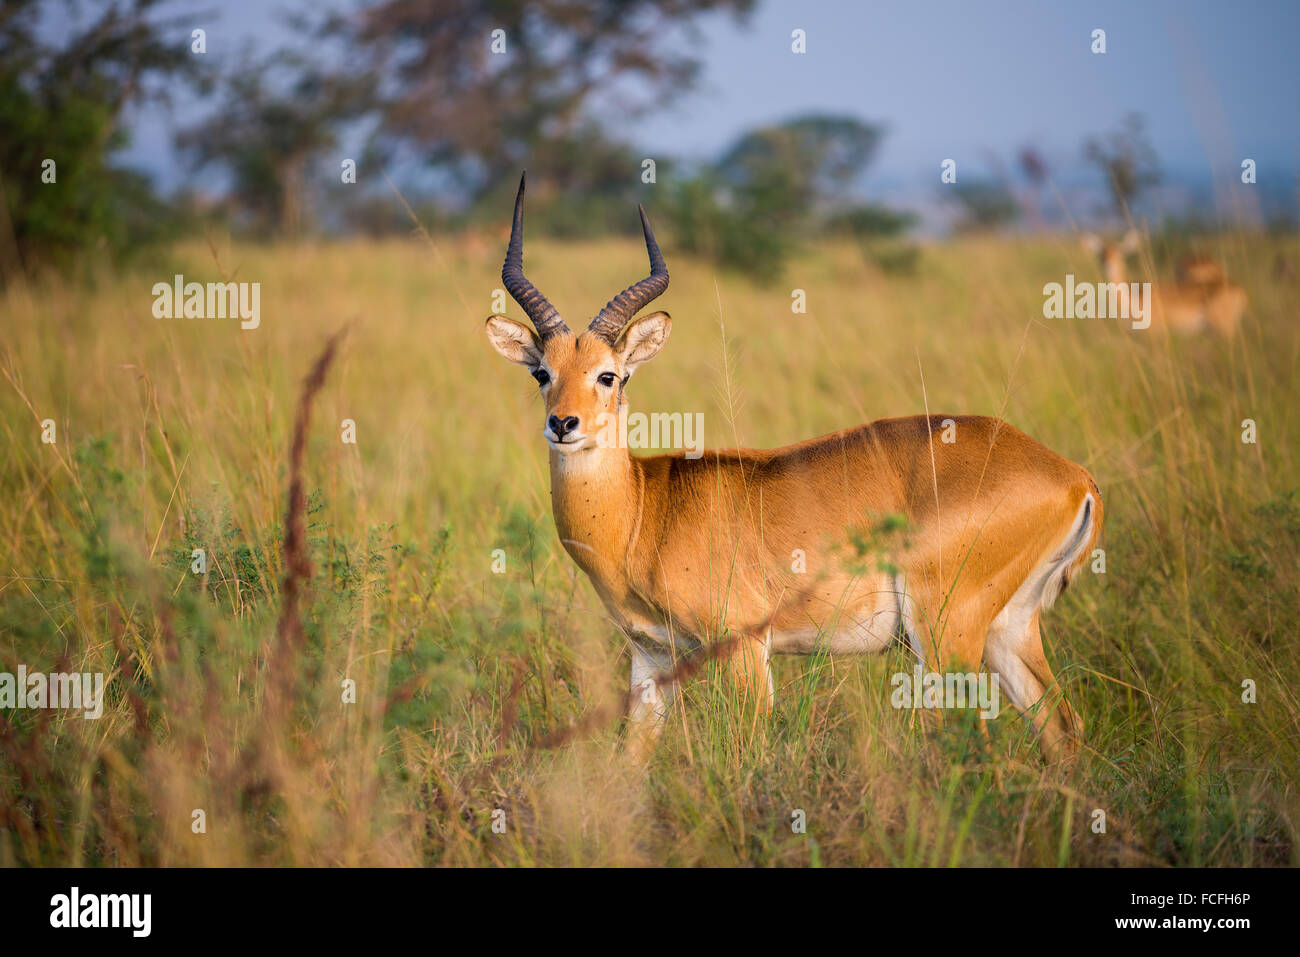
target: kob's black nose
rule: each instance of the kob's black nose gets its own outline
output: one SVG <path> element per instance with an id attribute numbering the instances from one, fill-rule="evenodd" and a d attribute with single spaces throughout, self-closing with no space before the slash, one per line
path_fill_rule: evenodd
<path id="1" fill-rule="evenodd" d="M 555 415 L 551 415 L 548 420 L 548 424 L 551 430 L 555 435 L 557 439 L 561 439 L 569 432 L 575 431 L 579 425 L 579 419 L 575 416 L 568 416 L 562 419 Z"/>

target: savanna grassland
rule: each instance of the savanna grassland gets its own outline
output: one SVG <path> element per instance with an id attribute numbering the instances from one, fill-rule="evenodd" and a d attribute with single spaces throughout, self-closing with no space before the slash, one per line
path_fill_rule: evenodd
<path id="1" fill-rule="evenodd" d="M 619 722 L 603 718 L 626 693 L 628 649 L 554 534 L 537 386 L 494 354 L 483 335 L 505 243 L 399 241 L 257 246 L 227 240 L 178 246 L 159 262 L 12 287 L 0 302 L 0 670 L 104 672 L 108 704 L 98 722 L 67 711 L 6 710 L 0 718 L 0 864 L 619 865 L 1295 865 L 1300 821 L 1300 419 L 1296 406 L 1300 335 L 1295 274 L 1275 265 L 1300 260 L 1295 239 L 1241 236 L 1211 246 L 1252 299 L 1240 338 L 1164 340 L 1101 320 L 1044 320 L 1043 283 L 1100 276 L 1073 239 L 963 240 L 926 247 L 914 275 L 883 275 L 849 245 L 812 247 L 767 288 L 666 251 L 673 284 L 660 303 L 675 317 L 670 343 L 628 386 L 633 411 L 703 411 L 707 446 L 777 446 L 881 417 L 925 411 L 996 414 L 1094 472 L 1105 500 L 1105 574 L 1086 569 L 1043 621 L 1048 657 L 1086 727 L 1086 748 L 1072 767 L 1047 766 L 1013 709 L 981 731 L 971 712 L 938 721 L 890 706 L 890 675 L 913 667 L 902 646 L 874 659 L 777 658 L 777 708 L 756 728 L 734 719 L 734 697 L 709 669 L 688 687 L 647 772 L 618 749 Z M 527 272 L 574 323 L 646 271 L 638 240 L 564 244 L 529 241 Z M 301 583 L 302 636 L 278 626 L 291 437 L 301 383 L 330 333 L 349 325 L 312 407 L 302 466 L 310 579 Z M 211 282 L 223 275 L 262 283 L 261 328 L 242 332 L 234 320 L 154 319 L 150 287 L 175 275 Z M 554 748 L 533 745 L 586 717 L 582 730 Z M 808 314 L 791 314 L 791 289 L 807 291 Z M 341 420 L 355 421 L 357 444 L 341 442 Z M 206 574 L 191 571 L 194 549 L 206 551 Z M 1258 441 L 1243 444 L 1243 419 L 1255 421 Z M 40 441 L 45 418 L 58 426 L 54 444 Z"/>

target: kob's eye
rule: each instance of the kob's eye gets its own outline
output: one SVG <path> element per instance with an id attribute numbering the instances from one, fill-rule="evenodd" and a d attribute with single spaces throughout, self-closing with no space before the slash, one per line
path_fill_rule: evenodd
<path id="1" fill-rule="evenodd" d="M 602 385 L 608 387 L 613 387 L 615 380 L 615 375 L 612 373 L 605 373 L 598 376 L 598 382 Z"/>
<path id="2" fill-rule="evenodd" d="M 533 378 L 535 378 L 539 385 L 543 386 L 550 382 L 550 374 L 544 369 L 540 368 L 532 371 Z"/>

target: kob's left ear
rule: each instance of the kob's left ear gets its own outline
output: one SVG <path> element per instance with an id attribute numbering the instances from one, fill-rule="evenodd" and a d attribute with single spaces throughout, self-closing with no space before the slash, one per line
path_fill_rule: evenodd
<path id="1" fill-rule="evenodd" d="M 630 375 L 641 364 L 654 357 L 664 345 L 671 329 L 671 317 L 665 312 L 656 312 L 636 319 L 626 328 L 614 346 L 614 350 L 624 364 L 626 374 Z"/>

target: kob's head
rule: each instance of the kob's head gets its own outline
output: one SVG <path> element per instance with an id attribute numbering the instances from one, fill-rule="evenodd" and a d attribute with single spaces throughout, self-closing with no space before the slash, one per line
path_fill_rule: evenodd
<path id="1" fill-rule="evenodd" d="M 1092 233 L 1085 233 L 1081 238 L 1081 243 L 1086 251 L 1097 257 L 1106 275 L 1112 279 L 1123 276 L 1127 257 L 1140 251 L 1140 238 L 1136 230 L 1130 228 L 1120 240 L 1112 242 Z"/>
<path id="2" fill-rule="evenodd" d="M 624 400 L 623 389 L 633 370 L 659 352 L 670 332 L 671 320 L 667 313 L 657 312 L 633 320 L 634 314 L 666 290 L 670 277 L 643 208 L 639 208 L 650 264 L 650 275 L 612 298 L 583 331 L 575 337 L 556 309 L 524 275 L 522 264 L 522 207 L 526 180 L 522 176 L 514 210 L 512 232 L 501 274 L 506 289 L 522 308 L 536 329 L 501 315 L 488 317 L 485 330 L 492 345 L 504 357 L 527 368 L 539 384 L 545 404 L 543 433 L 552 449 L 565 455 L 594 448 L 607 423 L 617 417 Z"/>

